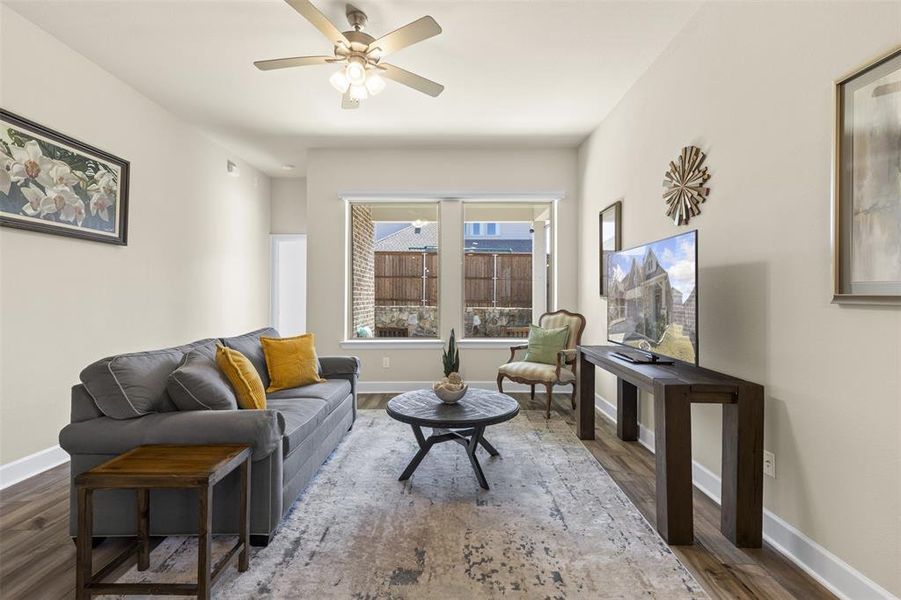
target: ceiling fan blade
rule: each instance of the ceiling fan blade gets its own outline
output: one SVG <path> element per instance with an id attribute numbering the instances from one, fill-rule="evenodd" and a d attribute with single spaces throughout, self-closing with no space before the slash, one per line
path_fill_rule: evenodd
<path id="1" fill-rule="evenodd" d="M 344 109 L 355 109 L 359 108 L 360 104 L 360 100 L 355 100 L 350 97 L 349 91 L 343 95 L 342 99 L 341 108 Z"/>
<path id="2" fill-rule="evenodd" d="M 258 69 L 265 71 L 277 69 L 306 66 L 311 65 L 326 64 L 335 60 L 334 56 L 305 56 L 303 57 L 295 57 L 276 59 L 257 61 L 253 63 Z"/>
<path id="3" fill-rule="evenodd" d="M 348 41 L 341 31 L 336 27 L 308 0 L 286 0 L 287 3 L 311 23 L 325 35 L 333 45 L 337 45 L 341 43 L 349 45 Z"/>
<path id="4" fill-rule="evenodd" d="M 385 56 L 399 50 L 440 34 L 443 30 L 431 16 L 425 16 L 385 35 L 369 44 L 367 53 L 378 49 L 380 56 Z"/>
<path id="5" fill-rule="evenodd" d="M 378 64 L 382 69 L 381 74 L 385 77 L 412 88 L 416 90 L 431 96 L 436 97 L 443 92 L 444 86 L 440 84 L 393 65 L 385 63 Z"/>

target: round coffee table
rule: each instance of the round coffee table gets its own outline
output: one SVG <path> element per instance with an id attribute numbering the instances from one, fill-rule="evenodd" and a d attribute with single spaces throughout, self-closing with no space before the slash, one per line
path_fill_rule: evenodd
<path id="1" fill-rule="evenodd" d="M 491 456 L 498 456 L 498 452 L 483 436 L 486 427 L 510 420 L 519 413 L 519 405 L 517 401 L 503 393 L 481 389 L 470 388 L 462 399 L 456 404 L 444 404 L 431 390 L 423 389 L 400 394 L 388 402 L 386 410 L 391 417 L 412 427 L 419 449 L 399 478 L 400 482 L 409 479 L 431 448 L 438 443 L 453 441 L 464 446 L 480 486 L 487 490 L 489 486 L 476 456 L 476 450 L 480 444 Z M 423 434 L 421 427 L 430 427 L 434 431 L 427 439 Z"/>

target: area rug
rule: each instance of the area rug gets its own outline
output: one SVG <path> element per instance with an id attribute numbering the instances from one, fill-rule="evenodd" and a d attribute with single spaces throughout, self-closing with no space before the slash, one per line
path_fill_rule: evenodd
<path id="1" fill-rule="evenodd" d="M 486 437 L 502 455 L 492 458 L 480 448 L 479 456 L 491 490 L 479 488 L 463 448 L 454 443 L 436 445 L 407 483 L 396 480 L 417 448 L 410 428 L 391 419 L 381 410 L 362 410 L 354 427 L 290 511 L 268 547 L 253 550 L 249 571 L 240 573 L 232 566 L 213 591 L 216 598 L 351 598 L 356 599 L 447 598 L 650 598 L 673 599 L 707 597 L 697 582 L 558 415 L 546 420 L 540 411 L 524 411 L 512 421 L 487 428 Z M 171 537 L 153 551 L 148 572 L 129 571 L 119 581 L 192 581 L 196 567 L 196 545 L 193 539 Z M 214 561 L 234 539 L 215 538 Z"/>

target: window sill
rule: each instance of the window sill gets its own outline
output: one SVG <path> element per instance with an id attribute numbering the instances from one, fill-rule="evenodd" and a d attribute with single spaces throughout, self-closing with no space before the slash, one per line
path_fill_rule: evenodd
<path id="1" fill-rule="evenodd" d="M 444 347 L 444 341 L 440 339 L 428 339 L 424 338 L 420 339 L 386 338 L 368 338 L 364 339 L 358 339 L 344 340 L 340 342 L 341 349 L 435 349 L 439 349 Z"/>
<path id="2" fill-rule="evenodd" d="M 480 348 L 508 348 L 515 345 L 525 345 L 529 341 L 525 338 L 465 338 L 457 341 L 457 346 L 461 348 L 469 348 L 473 349 Z"/>

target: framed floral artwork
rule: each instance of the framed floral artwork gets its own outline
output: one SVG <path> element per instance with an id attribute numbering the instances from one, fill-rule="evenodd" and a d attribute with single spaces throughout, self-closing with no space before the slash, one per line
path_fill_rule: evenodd
<path id="1" fill-rule="evenodd" d="M 621 212 L 622 202 L 620 199 L 599 212 L 599 292 L 601 297 L 607 297 L 608 263 L 610 254 L 621 249 Z"/>
<path id="2" fill-rule="evenodd" d="M 120 245 L 127 244 L 127 222 L 129 162 L 0 108 L 0 225 L 5 226 Z"/>
<path id="3" fill-rule="evenodd" d="M 864 304 L 901 304 L 901 47 L 864 66 L 837 82 L 835 86 L 836 117 L 833 195 L 834 295 L 834 302 Z"/>

